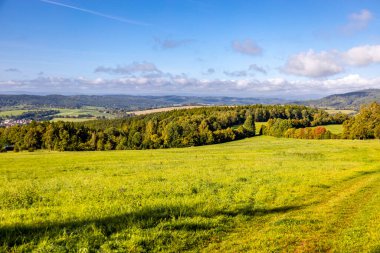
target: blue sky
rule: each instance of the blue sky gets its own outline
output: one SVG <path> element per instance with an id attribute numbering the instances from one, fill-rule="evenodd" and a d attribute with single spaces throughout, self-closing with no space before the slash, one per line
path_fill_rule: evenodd
<path id="1" fill-rule="evenodd" d="M 258 97 L 307 98 L 368 88 L 380 88 L 380 3 L 376 0 L 351 1 L 347 0 L 288 0 L 246 1 L 242 0 L 55 0 L 0 0 L 0 93 L 73 94 L 99 94 L 200 95 Z"/>

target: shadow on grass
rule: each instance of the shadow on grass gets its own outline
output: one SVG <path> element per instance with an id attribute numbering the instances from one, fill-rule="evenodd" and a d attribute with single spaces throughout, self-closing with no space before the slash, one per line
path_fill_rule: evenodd
<path id="1" fill-rule="evenodd" d="M 374 174 L 380 173 L 380 170 L 374 170 L 370 171 L 357 171 L 357 173 L 361 176 L 369 175 Z"/>
<path id="2" fill-rule="evenodd" d="M 91 232 L 91 227 L 95 226 L 96 228 L 101 230 L 103 235 L 107 237 L 118 232 L 129 228 L 136 227 L 143 229 L 154 228 L 160 224 L 162 228 L 171 231 L 175 230 L 192 231 L 210 230 L 227 225 L 228 219 L 228 217 L 235 217 L 239 215 L 252 216 L 261 216 L 279 213 L 284 213 L 295 210 L 303 209 L 306 206 L 285 206 L 269 209 L 255 209 L 248 205 L 232 210 L 218 210 L 200 211 L 193 207 L 183 206 L 180 205 L 176 206 L 166 206 L 144 207 L 138 211 L 112 216 L 80 220 L 74 220 L 62 222 L 49 222 L 30 225 L 16 224 L 12 226 L 0 226 L 0 245 L 5 245 L 9 248 L 31 242 L 36 243 L 41 239 L 46 237 L 51 238 L 65 234 L 79 234 Z M 220 224 L 216 224 L 211 218 L 224 217 L 227 219 L 221 219 Z M 202 218 L 204 222 L 198 222 L 197 219 L 191 220 L 191 218 Z M 176 223 L 172 221 L 180 221 Z"/>
<path id="3" fill-rule="evenodd" d="M 353 175 L 348 177 L 341 181 L 348 181 L 358 178 L 366 176 L 369 176 L 380 173 L 380 169 L 375 170 L 361 171 L 356 171 L 356 174 Z"/>

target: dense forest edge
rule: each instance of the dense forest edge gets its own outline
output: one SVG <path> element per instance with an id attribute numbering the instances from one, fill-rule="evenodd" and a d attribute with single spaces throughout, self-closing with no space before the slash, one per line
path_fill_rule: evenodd
<path id="1" fill-rule="evenodd" d="M 0 145 L 3 151 L 10 150 L 16 151 L 42 149 L 61 151 L 84 151 L 107 150 L 148 149 L 197 146 L 227 142 L 255 136 L 256 129 L 255 122 L 268 122 L 261 126 L 259 134 L 281 137 L 287 137 L 309 139 L 329 139 L 334 138 L 363 139 L 380 138 L 380 106 L 377 102 L 363 107 L 354 118 L 341 113 L 330 115 L 325 110 L 296 105 L 261 105 L 241 106 L 205 107 L 164 112 L 119 119 L 107 120 L 98 120 L 74 123 L 66 122 L 39 122 L 33 121 L 27 125 L 0 128 Z M 333 134 L 322 125 L 338 124 L 343 124 L 343 134 Z"/>

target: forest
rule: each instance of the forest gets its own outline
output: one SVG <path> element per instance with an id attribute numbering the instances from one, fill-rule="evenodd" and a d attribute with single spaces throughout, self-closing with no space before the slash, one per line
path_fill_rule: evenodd
<path id="1" fill-rule="evenodd" d="M 268 122 L 260 128 L 259 134 L 281 137 L 309 139 L 330 139 L 334 138 L 363 139 L 380 138 L 380 104 L 374 103 L 363 107 L 354 118 L 341 113 L 330 115 L 326 111 L 310 107 L 295 105 L 266 105 L 207 107 L 171 111 L 119 119 L 105 120 L 97 120 L 73 123 L 67 122 L 51 122 L 45 121 L 39 122 L 33 121 L 30 125 L 0 128 L 0 146 L 4 149 L 11 147 L 14 151 L 43 149 L 59 151 L 85 151 L 106 150 L 149 149 L 197 146 L 227 142 L 254 136 L 256 131 L 255 122 Z M 323 125 L 344 123 L 344 130 L 342 135 L 336 135 L 325 129 Z"/>

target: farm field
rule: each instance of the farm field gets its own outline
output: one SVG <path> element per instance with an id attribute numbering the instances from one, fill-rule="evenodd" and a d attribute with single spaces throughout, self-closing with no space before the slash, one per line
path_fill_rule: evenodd
<path id="1" fill-rule="evenodd" d="M 53 152 L 43 151 L 0 154 L 0 246 L 0 252 L 22 252 L 27 251 L 50 252 L 82 251 L 123 252 L 140 252 L 153 251 L 176 252 L 184 251 L 205 252 L 380 252 L 380 141 L 322 140 L 299 140 L 261 136 L 224 144 L 176 149 L 90 152 Z"/>
<path id="2" fill-rule="evenodd" d="M 354 110 L 335 109 L 327 109 L 326 112 L 328 112 L 330 114 L 342 113 L 345 114 L 355 114 L 358 112 Z"/>
<path id="3" fill-rule="evenodd" d="M 85 115 L 90 114 L 96 117 L 99 116 L 104 116 L 108 118 L 114 118 L 109 114 L 100 112 L 99 110 L 104 110 L 104 108 L 92 107 L 85 107 L 78 109 L 74 109 L 56 108 L 61 112 L 55 116 L 58 118 L 61 117 L 70 116 L 74 116 Z"/>
<path id="4" fill-rule="evenodd" d="M 14 116 L 18 116 L 25 112 L 27 112 L 30 110 L 16 109 L 14 110 L 6 110 L 0 111 L 0 117 L 7 117 Z"/>
<path id="5" fill-rule="evenodd" d="M 77 118 L 64 118 L 67 117 L 77 117 L 81 115 L 91 115 L 94 117 L 87 117 L 79 118 L 81 121 L 94 119 L 96 117 L 115 118 L 116 115 L 109 113 L 104 113 L 100 111 L 106 110 L 104 108 L 87 106 L 79 109 L 56 108 L 50 108 L 44 107 L 32 109 L 21 109 L 18 107 L 10 108 L 6 108 L 0 111 L 0 117 L 18 116 L 25 112 L 34 111 L 55 110 L 59 110 L 60 112 L 54 116 L 54 121 L 60 121 L 58 120 L 67 121 L 77 121 Z"/>

